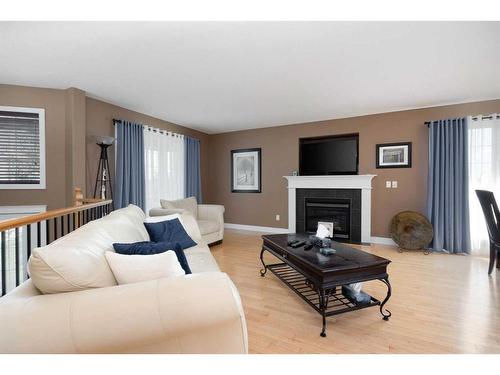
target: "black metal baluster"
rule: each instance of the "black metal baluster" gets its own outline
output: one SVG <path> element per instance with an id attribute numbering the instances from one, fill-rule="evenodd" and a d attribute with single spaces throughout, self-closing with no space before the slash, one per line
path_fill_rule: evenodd
<path id="1" fill-rule="evenodd" d="M 71 232 L 70 225 L 70 215 L 68 215 L 70 214 L 66 215 L 67 227 L 67 233 L 70 233 Z"/>
<path id="2" fill-rule="evenodd" d="M 58 234 L 57 229 L 57 217 L 53 219 L 54 229 L 53 227 L 54 231 L 54 236 L 53 240 L 55 241 L 58 237 L 57 232 Z"/>
<path id="3" fill-rule="evenodd" d="M 50 232 L 49 225 L 50 221 L 49 220 L 45 220 L 46 228 L 46 245 L 50 244 Z"/>
<path id="4" fill-rule="evenodd" d="M 28 260 L 31 254 L 31 224 L 28 224 L 27 227 L 27 258 Z"/>
<path id="5" fill-rule="evenodd" d="M 60 219 L 61 236 L 61 237 L 64 236 L 65 232 L 64 223 L 64 216 L 61 216 Z"/>
<path id="6" fill-rule="evenodd" d="M 37 247 L 41 247 L 41 222 L 37 222 Z"/>
<path id="7" fill-rule="evenodd" d="M 15 230 L 15 270 L 16 288 L 20 283 L 20 269 L 19 250 L 19 228 L 16 227 Z"/>
<path id="8" fill-rule="evenodd" d="M 1 294 L 2 296 L 6 294 L 6 235 L 4 230 L 2 233 L 1 231 L 1 255 L 0 253 L 1 259 L 1 270 L 0 268 L 1 276 L 2 287 Z"/>
<path id="9" fill-rule="evenodd" d="M 26 260 L 28 261 L 29 258 L 31 254 L 31 224 L 28 224 L 27 227 L 27 256 Z M 24 273 L 23 275 L 23 281 L 24 279 Z M 40 224 L 39 222 L 36 224 Z M 39 234 L 39 229 L 38 232 Z M 26 273 L 27 275 L 27 270 Z M 28 277 L 29 279 L 29 274 Z"/>
<path id="10" fill-rule="evenodd" d="M 76 217 L 77 213 L 73 212 L 72 215 L 72 230 L 74 231 L 76 228 Z"/>

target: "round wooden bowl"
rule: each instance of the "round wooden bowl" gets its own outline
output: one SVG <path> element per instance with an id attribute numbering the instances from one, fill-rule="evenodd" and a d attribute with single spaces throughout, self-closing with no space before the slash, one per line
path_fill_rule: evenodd
<path id="1" fill-rule="evenodd" d="M 425 249 L 433 239 L 433 228 L 430 222 L 425 216 L 417 212 L 409 211 L 403 211 L 394 216 L 391 221 L 390 228 L 390 234 L 395 243 L 402 249 L 415 250 Z"/>

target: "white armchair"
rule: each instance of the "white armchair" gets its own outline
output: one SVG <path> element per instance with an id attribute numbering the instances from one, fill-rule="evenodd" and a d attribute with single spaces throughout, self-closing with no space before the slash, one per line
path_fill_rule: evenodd
<path id="1" fill-rule="evenodd" d="M 181 200 L 171 201 L 161 200 L 161 207 L 151 209 L 148 214 L 151 216 L 162 216 L 177 213 L 182 214 L 189 213 L 196 219 L 205 244 L 214 245 L 222 242 L 224 233 L 224 215 L 225 209 L 223 205 L 207 204 L 197 204 L 196 199 L 197 198 L 192 197 Z"/>

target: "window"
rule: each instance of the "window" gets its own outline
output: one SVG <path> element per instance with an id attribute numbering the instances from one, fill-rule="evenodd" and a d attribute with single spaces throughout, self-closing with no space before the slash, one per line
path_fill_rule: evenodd
<path id="1" fill-rule="evenodd" d="M 185 198 L 185 153 L 184 136 L 147 127 L 144 130 L 144 153 L 145 175 L 145 196 L 146 212 L 155 207 L 160 203 L 160 199 L 174 200 Z"/>
<path id="2" fill-rule="evenodd" d="M 469 165 L 469 197 L 470 225 L 472 249 L 478 255 L 489 255 L 489 239 L 483 213 L 477 197 L 475 191 L 477 189 L 489 190 L 494 192 L 498 200 L 498 194 L 500 187 L 500 116 L 495 114 L 487 116 L 479 116 L 468 119 Z"/>
<path id="3" fill-rule="evenodd" d="M 0 189 L 45 189 L 45 109 L 33 108 L 8 107 L 0 107 Z"/>

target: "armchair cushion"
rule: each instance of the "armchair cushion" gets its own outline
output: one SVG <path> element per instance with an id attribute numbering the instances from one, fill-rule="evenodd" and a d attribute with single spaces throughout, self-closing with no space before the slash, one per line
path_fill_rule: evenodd
<path id="1" fill-rule="evenodd" d="M 201 234 L 204 235 L 216 232 L 220 230 L 220 224 L 218 221 L 208 220 L 198 220 L 198 224 L 200 229 Z"/>
<path id="2" fill-rule="evenodd" d="M 132 243 L 114 243 L 113 246 L 116 252 L 120 254 L 127 255 L 150 255 L 159 254 L 169 250 L 174 251 L 181 266 L 186 274 L 191 274 L 191 271 L 185 255 L 184 251 L 179 243 L 155 242 L 145 241 L 140 242 Z"/>
<path id="3" fill-rule="evenodd" d="M 191 197 L 172 201 L 160 199 L 160 203 L 162 208 L 167 209 L 183 209 L 189 211 L 193 216 L 196 220 L 198 217 L 198 206 L 197 201 L 195 197 Z"/>

